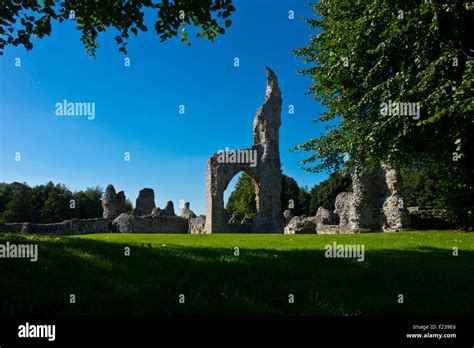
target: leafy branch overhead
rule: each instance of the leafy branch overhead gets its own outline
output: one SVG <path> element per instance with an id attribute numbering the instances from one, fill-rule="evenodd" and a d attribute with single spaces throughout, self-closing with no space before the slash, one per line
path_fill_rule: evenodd
<path id="1" fill-rule="evenodd" d="M 0 55 L 4 54 L 5 49 L 8 45 L 23 46 L 30 51 L 33 47 L 31 40 L 32 36 L 40 39 L 51 34 L 52 30 L 52 20 L 61 23 L 65 21 L 73 21 L 77 23 L 76 29 L 82 32 L 81 40 L 89 57 L 95 57 L 95 51 L 98 47 L 97 38 L 100 32 L 104 32 L 111 28 L 115 28 L 119 33 L 115 38 L 121 52 L 127 55 L 127 42 L 131 34 L 137 36 L 139 31 L 143 32 L 148 31 L 148 27 L 144 24 L 145 11 L 149 10 L 157 14 L 154 28 L 162 42 L 177 36 L 179 31 L 181 41 L 190 46 L 185 27 L 191 25 L 200 29 L 195 36 L 213 41 L 218 34 L 225 34 L 225 28 L 230 27 L 232 23 L 230 17 L 235 8 L 232 4 L 232 0 L 205 0 L 201 1 L 189 0 L 164 0 L 159 2 L 151 0 L 67 0 L 58 3 L 52 0 L 14 0 L 14 1 L 0 1 Z"/>
<path id="2" fill-rule="evenodd" d="M 324 133 L 296 147 L 310 152 L 310 156 L 304 163 L 310 171 L 336 170 L 356 163 L 375 164 L 381 161 L 388 161 L 399 164 L 409 164 L 413 161 L 430 159 L 449 167 L 465 165 L 473 147 L 472 135 L 473 127 L 473 104 L 474 49 L 471 32 L 474 19 L 474 11 L 465 6 L 466 1 L 452 0 L 410 1 L 402 0 L 375 0 L 369 1 L 322 0 L 312 6 L 315 16 L 306 20 L 315 34 L 305 47 L 295 50 L 296 55 L 308 66 L 300 73 L 310 76 L 313 81 L 307 92 L 327 108 L 316 121 L 332 121 Z M 388 101 L 414 103 L 420 106 L 420 117 L 381 115 L 381 104 Z M 459 161 L 451 160 L 456 151 Z"/>
<path id="3" fill-rule="evenodd" d="M 314 34 L 305 47 L 295 50 L 295 54 L 307 65 L 300 73 L 310 76 L 312 83 L 308 90 L 310 95 L 324 106 L 325 110 L 315 121 L 327 122 L 326 131 L 292 149 L 310 152 L 303 164 L 309 172 L 333 171 L 343 168 L 349 171 L 357 164 L 363 168 L 376 166 L 382 162 L 409 168 L 436 168 L 438 193 L 441 197 L 443 207 L 457 214 L 456 221 L 468 225 L 474 223 L 474 124 L 474 46 L 472 38 L 474 11 L 465 0 L 437 0 L 417 1 L 395 0 L 348 1 L 344 0 L 321 0 L 312 6 L 315 17 L 306 20 Z M 394 111 L 388 114 L 383 110 L 388 105 L 405 105 L 405 112 Z"/>

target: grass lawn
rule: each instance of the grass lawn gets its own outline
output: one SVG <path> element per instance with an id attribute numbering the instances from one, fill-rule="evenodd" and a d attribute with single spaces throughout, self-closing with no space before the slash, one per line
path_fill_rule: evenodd
<path id="1" fill-rule="evenodd" d="M 383 233 L 351 235 L 260 235 L 251 234 L 176 235 L 158 234 L 102 234 L 68 237 L 47 237 L 0 234 L 0 243 L 39 243 L 39 260 L 33 263 L 28 259 L 0 259 L 0 315 L 84 315 L 203 314 L 348 315 L 386 314 L 474 314 L 474 234 L 451 231 L 423 231 L 425 232 Z M 365 260 L 359 263 L 356 259 L 326 258 L 324 246 L 335 242 L 339 244 L 361 244 L 365 246 Z M 70 294 L 76 294 L 76 304 L 69 304 Z M 185 304 L 180 304 L 178 300 L 180 294 L 185 294 Z M 398 294 L 404 294 L 404 304 L 398 304 Z M 287 303 L 289 294 L 294 294 L 294 304 Z M 240 256 L 234 256 L 234 247 L 240 247 Z M 459 256 L 453 256 L 453 247 L 459 248 Z M 125 247 L 130 247 L 130 256 L 124 256 Z"/>

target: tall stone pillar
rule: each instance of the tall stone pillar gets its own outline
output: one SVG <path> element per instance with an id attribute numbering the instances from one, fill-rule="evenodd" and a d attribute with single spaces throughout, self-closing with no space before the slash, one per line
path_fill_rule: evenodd
<path id="1" fill-rule="evenodd" d="M 281 168 L 279 148 L 279 130 L 281 123 L 281 106 L 282 102 L 281 93 L 276 76 L 272 70 L 266 67 L 267 83 L 265 102 L 257 111 L 253 122 L 254 134 L 254 144 L 250 148 L 238 150 L 231 150 L 245 154 L 249 153 L 256 154 L 257 162 L 253 163 L 221 161 L 223 157 L 228 158 L 221 153 L 217 153 L 210 157 L 207 163 L 206 178 L 206 233 L 227 232 L 229 223 L 225 219 L 223 195 L 231 179 L 242 170 L 253 178 L 256 191 L 257 214 L 253 226 L 254 232 L 267 233 L 283 233 L 284 221 L 281 211 Z"/>

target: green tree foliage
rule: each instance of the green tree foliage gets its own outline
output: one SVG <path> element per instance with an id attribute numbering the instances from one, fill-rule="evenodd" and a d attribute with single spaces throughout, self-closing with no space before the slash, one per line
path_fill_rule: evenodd
<path id="1" fill-rule="evenodd" d="M 81 219 L 102 217 L 102 205 L 101 201 L 103 190 L 99 187 L 92 187 L 88 188 L 84 191 L 78 191 L 73 193 L 64 185 L 51 182 L 44 185 L 38 185 L 32 188 L 25 184 L 15 183 L 10 184 L 0 183 L 0 222 L 26 222 L 45 223 L 58 222 L 73 218 L 77 218 Z M 129 208 L 131 203 L 128 200 Z"/>
<path id="2" fill-rule="evenodd" d="M 314 186 L 311 190 L 310 215 L 315 215 L 319 206 L 330 210 L 334 210 L 334 206 L 336 197 L 339 193 L 351 191 L 351 187 L 352 181 L 350 176 L 340 171 L 331 174 L 329 178 Z"/>
<path id="3" fill-rule="evenodd" d="M 286 175 L 282 174 L 282 182 L 281 197 L 282 211 L 289 209 L 293 210 L 295 215 L 299 215 L 295 212 L 298 211 L 300 207 L 297 201 L 299 193 L 299 187 L 295 179 Z"/>
<path id="4" fill-rule="evenodd" d="M 226 208 L 231 215 L 235 214 L 241 218 L 247 216 L 253 218 L 255 218 L 256 213 L 255 188 L 253 180 L 248 174 L 244 173 L 240 177 L 233 192 L 231 194 L 227 203 Z M 307 189 L 299 187 L 295 179 L 292 178 L 283 174 L 282 176 L 281 205 L 282 203 L 281 211 L 291 209 L 295 215 L 307 215 L 309 211 L 310 195 Z"/>
<path id="5" fill-rule="evenodd" d="M 190 43 L 185 29 L 189 26 L 193 26 L 199 29 L 196 36 L 200 38 L 207 38 L 212 42 L 218 34 L 225 34 L 225 29 L 231 25 L 230 16 L 235 9 L 231 0 L 208 0 L 204 1 L 186 0 L 165 0 L 161 1 L 145 0 L 70 0 L 58 2 L 51 0 L 41 1 L 0 1 L 0 56 L 7 45 L 23 46 L 28 50 L 32 49 L 31 35 L 40 39 L 51 34 L 53 21 L 63 22 L 72 20 L 77 22 L 76 30 L 81 31 L 81 41 L 91 57 L 95 57 L 95 51 L 99 46 L 97 39 L 100 32 L 104 32 L 112 28 L 116 29 L 118 33 L 115 38 L 121 52 L 127 54 L 127 42 L 131 34 L 137 36 L 139 31 L 146 32 L 149 28 L 144 24 L 145 10 L 155 17 L 154 29 L 162 41 L 177 36 L 179 31 L 181 41 L 189 45 Z"/>
<path id="6" fill-rule="evenodd" d="M 0 184 L 0 209 L 0 221 L 5 222 L 14 222 L 33 221 L 37 219 L 37 213 L 33 204 L 33 197 L 31 188 L 28 185 L 15 182 L 11 184 Z"/>
<path id="7" fill-rule="evenodd" d="M 282 184 L 281 197 L 282 211 L 289 209 L 293 212 L 294 215 L 308 215 L 309 209 L 310 195 L 306 188 L 300 188 L 294 178 L 282 174 Z"/>
<path id="8" fill-rule="evenodd" d="M 441 188 L 442 183 L 437 166 L 428 166 L 415 166 L 408 168 L 402 168 L 400 172 L 403 184 L 402 191 L 402 198 L 403 196 L 405 206 L 423 206 L 440 207 L 444 205 L 440 197 L 442 197 Z"/>
<path id="9" fill-rule="evenodd" d="M 311 194 L 306 187 L 300 187 L 299 189 L 297 202 L 298 204 L 298 209 L 296 214 L 294 215 L 311 215 L 310 209 L 311 199 Z"/>
<path id="10" fill-rule="evenodd" d="M 4 183 L 0 183 L 0 212 L 1 212 L 5 211 L 7 203 L 10 201 L 12 196 L 14 192 L 24 189 L 27 187 L 26 183 L 24 184 L 16 182 L 9 184 Z"/>
<path id="11" fill-rule="evenodd" d="M 102 189 L 98 187 L 91 187 L 83 191 L 78 191 L 73 193 L 72 198 L 74 200 L 75 206 L 73 210 L 73 216 L 76 218 L 93 218 L 102 217 L 102 204 L 101 200 L 103 193 Z"/>
<path id="12" fill-rule="evenodd" d="M 133 204 L 131 200 L 127 198 L 126 201 L 125 213 L 131 214 L 133 210 Z"/>
<path id="13" fill-rule="evenodd" d="M 407 206 L 432 206 L 438 208 L 447 208 L 447 217 L 452 225 L 462 227 L 474 226 L 474 211 L 473 192 L 468 187 L 469 178 L 463 177 L 459 178 L 458 175 L 466 174 L 461 171 L 457 170 L 450 172 L 440 164 L 430 162 L 428 163 L 418 164 L 410 167 L 401 169 L 401 174 L 403 181 L 403 190 L 402 194 Z"/>
<path id="14" fill-rule="evenodd" d="M 53 186 L 49 192 L 48 197 L 44 203 L 41 212 L 41 222 L 48 223 L 57 222 L 69 219 L 73 217 L 73 209 L 71 209 L 71 205 L 72 193 L 64 185 L 58 184 Z"/>
<path id="15" fill-rule="evenodd" d="M 251 176 L 243 172 L 236 185 L 234 190 L 229 197 L 226 207 L 227 211 L 232 215 L 233 214 L 242 218 L 246 216 L 253 219 L 256 215 L 256 212 L 255 189 L 253 180 Z"/>
<path id="16" fill-rule="evenodd" d="M 387 1 L 383 0 L 364 1 L 322 0 L 313 6 L 315 18 L 306 20 L 315 32 L 308 45 L 294 52 L 309 66 L 300 73 L 311 76 L 313 83 L 307 92 L 327 108 L 316 121 L 332 121 L 322 135 L 294 148 L 313 152 L 304 162 L 308 171 L 333 171 L 343 167 L 353 168 L 356 163 L 371 167 L 382 161 L 408 167 L 420 162 L 438 164 L 441 169 L 445 205 L 465 218 L 474 211 L 474 159 L 473 87 L 474 65 L 472 54 L 474 47 L 469 29 L 474 13 L 466 8 L 465 1 L 453 0 L 408 1 L 402 0 Z M 381 105 L 390 101 L 420 103 L 420 118 L 399 115 L 383 116 L 380 111 Z M 344 155 L 349 153 L 349 161 L 344 162 Z M 460 212 L 461 205 L 468 208 Z"/>

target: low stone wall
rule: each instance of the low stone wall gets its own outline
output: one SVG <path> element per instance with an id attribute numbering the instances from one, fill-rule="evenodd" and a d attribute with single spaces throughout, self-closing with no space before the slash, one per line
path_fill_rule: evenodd
<path id="1" fill-rule="evenodd" d="M 284 228 L 284 234 L 315 234 L 316 232 L 317 219 L 313 216 L 308 217 L 303 215 L 304 216 L 294 216 Z"/>
<path id="2" fill-rule="evenodd" d="M 316 228 L 316 233 L 319 234 L 337 234 L 341 233 L 341 227 L 338 225 L 328 225 L 318 224 Z"/>
<path id="3" fill-rule="evenodd" d="M 54 235 L 78 235 L 83 234 L 104 233 L 111 232 L 110 220 L 98 218 L 99 219 L 77 219 L 62 221 L 64 222 L 46 224 L 26 223 L 8 223 L 0 224 L 0 232 L 9 232 L 27 234 Z"/>
<path id="4" fill-rule="evenodd" d="M 26 224 L 24 223 L 0 223 L 0 233 L 21 233 L 24 225 Z"/>
<path id="5" fill-rule="evenodd" d="M 189 228 L 188 233 L 191 234 L 204 234 L 206 233 L 205 229 L 205 225 L 206 217 L 203 215 L 195 217 L 190 217 L 189 220 Z"/>
<path id="6" fill-rule="evenodd" d="M 376 232 L 368 229 L 353 229 L 346 227 L 348 226 L 334 225 L 330 225 L 318 224 L 316 228 L 316 233 L 319 234 L 350 234 L 365 233 Z"/>
<path id="7" fill-rule="evenodd" d="M 112 231 L 122 233 L 154 233 L 187 234 L 189 229 L 188 219 L 180 217 L 158 217 L 149 215 L 147 216 L 135 216 L 123 213 L 114 220 L 112 224 Z"/>
<path id="8" fill-rule="evenodd" d="M 74 219 L 70 221 L 70 226 L 71 234 L 74 235 L 86 234 L 103 233 L 111 232 L 111 228 L 112 226 L 110 220 L 104 219 Z"/>

